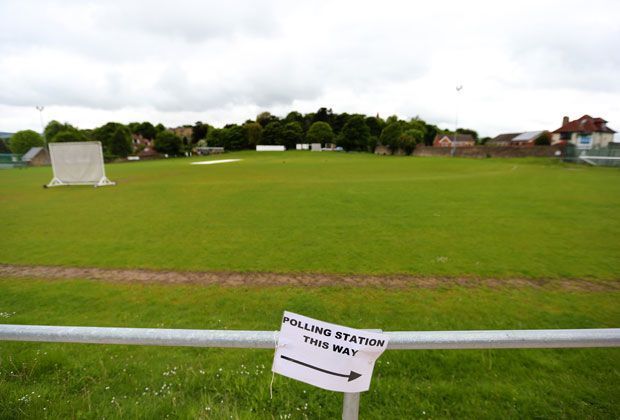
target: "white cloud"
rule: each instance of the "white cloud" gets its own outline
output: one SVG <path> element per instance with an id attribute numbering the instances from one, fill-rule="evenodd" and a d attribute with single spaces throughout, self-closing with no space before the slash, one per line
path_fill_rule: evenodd
<path id="1" fill-rule="evenodd" d="M 384 2 L 339 1 L 335 2 L 233 1 L 225 2 L 189 0 L 165 1 L 14 1 L 0 2 L 0 15 L 4 17 L 0 40 L 0 132 L 40 127 L 34 105 L 46 105 L 45 118 L 69 121 L 82 127 L 92 127 L 110 121 L 150 120 L 172 125 L 202 120 L 218 125 L 252 118 L 264 108 L 282 115 L 293 109 L 308 113 L 323 105 L 338 111 L 411 117 L 417 115 L 435 124 L 452 127 L 455 115 L 455 84 L 462 83 L 465 87 L 460 98 L 459 125 L 472 127 L 489 136 L 506 130 L 555 129 L 564 114 L 575 117 L 588 113 L 606 118 L 614 129 L 620 127 L 620 40 L 620 3 L 613 1 L 523 1 L 511 4 L 486 1 Z"/>

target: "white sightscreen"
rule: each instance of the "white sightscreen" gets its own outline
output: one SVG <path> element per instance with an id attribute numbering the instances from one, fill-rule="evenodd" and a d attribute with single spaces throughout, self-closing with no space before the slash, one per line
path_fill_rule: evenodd
<path id="1" fill-rule="evenodd" d="M 94 142 L 78 142 L 56 143 L 49 143 L 49 148 L 54 175 L 54 177 L 63 183 L 97 183 L 105 177 L 103 157 L 101 143 L 93 141 Z"/>

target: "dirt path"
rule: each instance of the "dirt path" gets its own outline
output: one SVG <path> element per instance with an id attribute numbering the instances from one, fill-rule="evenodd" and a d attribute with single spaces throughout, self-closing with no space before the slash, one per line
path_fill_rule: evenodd
<path id="1" fill-rule="evenodd" d="M 28 266 L 0 264 L 0 277 L 40 279 L 86 279 L 102 281 L 136 283 L 187 284 L 237 286 L 279 286 L 284 285 L 316 287 L 321 286 L 344 286 L 365 287 L 370 286 L 392 288 L 414 287 L 425 288 L 462 287 L 519 288 L 523 287 L 583 291 L 620 291 L 620 281 L 597 281 L 574 279 L 496 279 L 421 277 L 402 275 L 386 276 L 319 274 L 295 273 L 290 274 L 262 273 L 208 272 L 161 271 L 141 269 L 111 269 L 44 266 Z"/>

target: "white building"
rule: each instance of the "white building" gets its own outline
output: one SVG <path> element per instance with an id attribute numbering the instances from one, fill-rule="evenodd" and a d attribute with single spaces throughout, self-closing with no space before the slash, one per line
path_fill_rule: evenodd
<path id="1" fill-rule="evenodd" d="M 562 126 L 556 130 L 552 132 L 552 145 L 564 141 L 571 143 L 581 149 L 588 149 L 601 147 L 605 147 L 614 140 L 615 131 L 607 126 L 607 121 L 601 118 L 594 118 L 588 115 L 585 115 L 580 118 L 569 122 L 568 117 L 564 117 Z"/>

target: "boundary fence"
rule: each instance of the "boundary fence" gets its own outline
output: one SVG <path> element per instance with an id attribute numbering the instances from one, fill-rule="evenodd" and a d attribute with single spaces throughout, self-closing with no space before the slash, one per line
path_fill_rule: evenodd
<path id="1" fill-rule="evenodd" d="M 127 328 L 20 325 L 0 324 L 0 341 L 20 341 L 107 344 L 233 348 L 262 349 L 274 349 L 279 333 L 271 331 L 207 330 L 175 329 Z M 449 331 L 412 331 L 384 332 L 389 338 L 388 350 L 473 349 L 569 348 L 620 347 L 620 328 L 604 329 L 511 330 Z M 358 418 L 360 393 L 344 393 L 342 419 L 349 420 Z"/>
<path id="2" fill-rule="evenodd" d="M 565 160 L 571 162 L 583 162 L 595 166 L 607 166 L 620 167 L 620 144 L 612 143 L 608 146 L 582 150 L 571 144 L 566 147 L 566 151 Z"/>
<path id="3" fill-rule="evenodd" d="M 26 162 L 22 161 L 22 154 L 14 154 L 0 153 L 0 169 L 5 168 L 20 168 L 26 166 Z"/>

